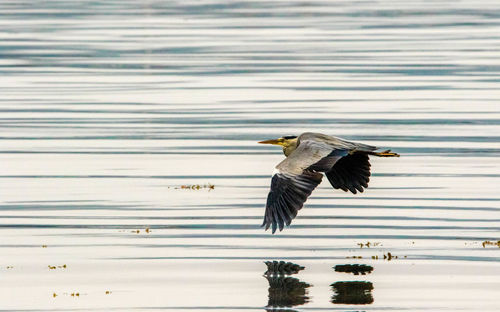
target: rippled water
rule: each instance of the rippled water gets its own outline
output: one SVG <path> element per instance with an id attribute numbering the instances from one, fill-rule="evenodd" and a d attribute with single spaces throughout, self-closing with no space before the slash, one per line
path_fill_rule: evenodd
<path id="1" fill-rule="evenodd" d="M 500 240 L 500 53 L 500 3 L 496 1 L 167 1 L 6 1 L 0 1 L 0 310 L 46 311 L 81 310 L 249 310 L 279 309 L 360 311 L 383 310 L 406 311 L 441 310 L 496 311 L 500 310 L 500 247 L 481 243 Z M 397 159 L 372 159 L 371 187 L 360 196 L 332 190 L 326 181 L 315 191 L 291 227 L 274 236 L 259 228 L 273 168 L 283 157 L 281 150 L 255 142 L 305 131 L 317 131 L 391 149 L 403 155 Z M 267 273 L 265 261 L 286 261 L 304 267 L 287 275 Z M 345 272 L 347 263 L 373 267 L 371 272 Z M 211 183 L 215 189 L 186 190 L 180 186 Z"/>

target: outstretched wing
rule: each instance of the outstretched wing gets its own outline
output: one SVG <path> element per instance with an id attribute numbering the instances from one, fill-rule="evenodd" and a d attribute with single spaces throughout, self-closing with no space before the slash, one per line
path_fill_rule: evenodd
<path id="1" fill-rule="evenodd" d="M 332 186 L 336 189 L 341 189 L 345 191 L 350 191 L 356 195 L 357 191 L 362 192 L 368 187 L 368 184 L 370 175 L 370 168 L 369 157 L 366 153 L 360 152 L 356 152 L 339 159 L 331 169 L 326 174 L 327 177 Z"/>
<path id="2" fill-rule="evenodd" d="M 331 155 L 333 151 L 330 146 L 311 140 L 305 140 L 300 142 L 296 150 L 291 153 L 287 158 L 277 165 L 271 183 L 271 190 L 267 199 L 266 208 L 263 225 L 267 229 L 272 226 L 273 234 L 279 226 L 280 232 L 285 225 L 289 225 L 312 192 L 320 183 L 323 175 L 317 171 L 326 171 L 325 168 L 330 169 L 340 156 Z"/>
<path id="3" fill-rule="evenodd" d="M 331 154 L 343 156 L 336 160 L 334 164 L 330 167 L 321 168 L 326 170 L 318 170 L 325 172 L 328 179 L 333 187 L 337 189 L 341 189 L 345 191 L 350 191 L 355 194 L 364 190 L 368 185 L 370 174 L 370 165 L 368 155 L 371 154 L 379 156 L 379 154 L 373 152 L 377 147 L 360 143 L 347 141 L 342 139 L 317 133 L 305 133 L 300 136 L 302 138 L 314 138 L 321 141 L 330 146 L 335 150 Z"/>
<path id="4" fill-rule="evenodd" d="M 272 225 L 272 233 L 276 232 L 277 227 L 282 230 L 285 224 L 289 226 L 311 193 L 321 182 L 323 175 L 320 173 L 308 171 L 304 171 L 302 175 L 293 175 L 277 173 L 272 177 L 271 186 L 271 190 L 268 195 L 264 220 L 262 226 L 267 230 Z"/>

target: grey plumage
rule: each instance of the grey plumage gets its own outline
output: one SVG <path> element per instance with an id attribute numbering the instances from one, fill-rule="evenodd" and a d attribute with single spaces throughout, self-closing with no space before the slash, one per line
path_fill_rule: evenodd
<path id="1" fill-rule="evenodd" d="M 396 157 L 400 155 L 388 151 L 380 152 L 373 152 L 378 148 L 369 145 L 352 142 L 318 133 L 305 132 L 298 137 L 289 136 L 274 140 L 263 141 L 258 143 L 282 145 L 284 154 L 288 157 L 277 165 L 271 181 L 271 189 L 268 196 L 263 224 L 266 230 L 271 227 L 273 233 L 278 229 L 282 230 L 285 225 L 289 226 L 311 193 L 321 182 L 324 173 L 332 186 L 336 189 L 340 189 L 354 193 L 363 192 L 368 186 L 370 171 L 369 155 L 384 157 Z"/>

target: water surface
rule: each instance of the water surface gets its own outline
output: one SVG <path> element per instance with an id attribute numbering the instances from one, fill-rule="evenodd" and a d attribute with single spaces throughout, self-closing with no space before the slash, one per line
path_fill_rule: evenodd
<path id="1" fill-rule="evenodd" d="M 266 306 L 307 311 L 499 311 L 500 247 L 481 243 L 500 240 L 500 106 L 500 4 L 496 1 L 194 1 L 61 1 L 1 1 L 0 13 L 0 310 L 47 311 L 237 310 L 264 311 Z M 257 141 L 308 131 L 317 131 L 391 149 L 403 155 L 397 159 L 373 159 L 370 187 L 362 194 L 354 195 L 332 190 L 325 178 L 291 227 L 274 236 L 259 228 L 273 168 L 284 156 L 277 147 L 257 145 Z M 292 274 L 266 274 L 266 261 L 287 261 L 304 268 Z M 335 267 L 354 264 L 373 267 L 369 274 L 336 271 Z M 214 189 L 187 190 L 180 186 L 211 183 Z"/>

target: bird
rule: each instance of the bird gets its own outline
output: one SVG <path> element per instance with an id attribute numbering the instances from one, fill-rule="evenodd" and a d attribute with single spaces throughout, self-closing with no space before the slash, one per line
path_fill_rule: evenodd
<path id="1" fill-rule="evenodd" d="M 298 136 L 284 136 L 280 138 L 262 141 L 257 143 L 280 145 L 286 158 L 275 167 L 272 175 L 270 191 L 267 198 L 265 213 L 262 225 L 266 231 L 271 227 L 273 235 L 278 228 L 281 232 L 285 225 L 289 226 L 312 192 L 321 182 L 324 174 L 334 189 L 340 189 L 346 192 L 350 191 L 354 194 L 364 191 L 368 186 L 370 174 L 370 167 L 369 156 L 388 157 L 399 157 L 400 155 L 389 150 L 377 152 L 378 148 L 374 146 L 349 141 L 320 133 L 306 132 Z"/>

